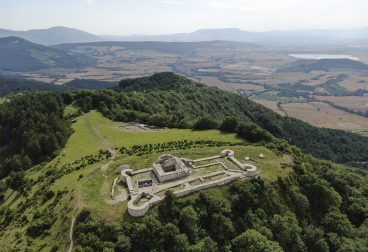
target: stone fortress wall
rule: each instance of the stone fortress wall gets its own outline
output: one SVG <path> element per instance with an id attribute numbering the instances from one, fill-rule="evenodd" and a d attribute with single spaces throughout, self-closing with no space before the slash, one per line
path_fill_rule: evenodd
<path id="1" fill-rule="evenodd" d="M 234 151 L 230 150 L 223 150 L 219 155 L 195 160 L 186 159 L 168 155 L 163 155 L 153 164 L 153 168 L 144 169 L 136 171 L 129 169 L 121 171 L 121 179 L 127 186 L 130 199 L 128 203 L 128 213 L 134 217 L 139 217 L 143 216 L 148 212 L 150 208 L 159 203 L 163 202 L 165 197 L 157 193 L 163 192 L 182 184 L 184 188 L 172 192 L 176 197 L 180 197 L 202 190 L 226 184 L 238 179 L 258 176 L 257 167 L 249 163 L 243 164 L 234 157 Z M 131 177 L 146 172 L 150 173 L 155 178 L 151 185 L 144 188 L 134 187 Z M 225 170 L 216 172 L 201 176 L 191 176 L 189 172 L 198 169 L 205 169 L 220 164 Z M 195 163 L 214 160 L 213 159 L 226 158 L 235 165 L 238 169 L 229 169 L 221 162 L 217 162 L 195 167 Z M 198 179 L 204 182 L 197 185 L 188 184 Z M 213 178 L 213 180 L 207 181 L 204 180 Z M 216 177 L 223 175 L 223 177 L 218 178 Z"/>

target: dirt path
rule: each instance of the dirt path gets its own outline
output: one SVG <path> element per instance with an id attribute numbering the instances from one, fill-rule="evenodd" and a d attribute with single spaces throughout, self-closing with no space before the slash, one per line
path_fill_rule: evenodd
<path id="1" fill-rule="evenodd" d="M 75 215 L 72 219 L 71 225 L 69 233 L 70 243 L 69 247 L 68 252 L 72 252 L 74 243 L 73 236 L 75 223 L 76 219 L 83 208 L 83 205 L 81 204 L 77 206 L 78 209 Z"/>
<path id="2" fill-rule="evenodd" d="M 111 159 L 106 163 L 101 166 L 101 170 L 104 171 L 106 171 L 109 167 L 109 166 L 113 161 L 114 163 L 115 158 L 117 154 L 117 151 L 111 149 L 109 150 L 112 155 Z"/>
<path id="3" fill-rule="evenodd" d="M 90 121 L 87 117 L 86 124 L 89 129 L 93 134 L 96 138 L 100 144 L 103 150 L 104 149 L 110 149 L 112 148 L 111 144 L 100 132 Z"/>
<path id="4" fill-rule="evenodd" d="M 117 151 L 113 149 L 111 144 L 100 132 L 88 119 L 86 122 L 87 126 L 93 134 L 98 140 L 103 150 L 104 149 L 109 150 L 112 155 L 112 158 L 106 163 L 101 166 L 101 170 L 104 171 L 108 169 L 110 164 L 113 162 L 117 154 Z"/>

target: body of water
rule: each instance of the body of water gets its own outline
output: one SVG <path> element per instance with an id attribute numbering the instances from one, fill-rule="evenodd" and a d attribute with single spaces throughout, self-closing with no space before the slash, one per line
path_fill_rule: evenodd
<path id="1" fill-rule="evenodd" d="M 359 61 L 359 59 L 360 58 L 349 55 L 342 55 L 324 54 L 290 54 L 288 55 L 295 58 L 304 59 L 311 59 L 315 60 L 326 59 L 347 59 Z"/>

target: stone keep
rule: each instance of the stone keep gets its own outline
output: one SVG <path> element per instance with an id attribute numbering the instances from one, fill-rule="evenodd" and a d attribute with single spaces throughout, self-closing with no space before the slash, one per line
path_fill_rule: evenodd
<path id="1" fill-rule="evenodd" d="M 159 158 L 153 165 L 153 171 L 155 175 L 160 183 L 172 180 L 175 180 L 183 178 L 189 176 L 189 168 L 184 164 L 180 158 L 170 155 L 163 155 L 159 157 Z"/>

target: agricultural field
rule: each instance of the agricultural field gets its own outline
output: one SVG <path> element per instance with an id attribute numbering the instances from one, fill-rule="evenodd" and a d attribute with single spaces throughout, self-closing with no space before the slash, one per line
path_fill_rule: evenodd
<path id="1" fill-rule="evenodd" d="M 349 48 L 307 48 L 277 48 L 270 46 L 266 47 L 253 44 L 215 41 L 215 42 L 182 43 L 144 42 L 109 42 L 62 45 L 56 46 L 62 50 L 73 53 L 78 53 L 93 58 L 96 63 L 80 69 L 68 69 L 56 68 L 33 72 L 20 73 L 30 79 L 39 80 L 60 85 L 75 79 L 90 79 L 103 81 L 118 82 L 123 79 L 148 76 L 158 72 L 170 71 L 187 77 L 195 81 L 224 90 L 244 95 L 284 116 L 286 114 L 277 106 L 278 102 L 285 103 L 307 103 L 315 96 L 320 101 L 327 101 L 334 102 L 338 105 L 361 112 L 367 104 L 359 92 L 368 92 L 368 80 L 366 71 L 357 69 L 346 69 L 322 68 L 304 72 L 302 65 L 310 61 L 291 57 L 292 53 L 340 54 L 351 55 L 360 59 L 362 63 L 368 63 L 368 53 L 364 50 Z M 342 119 L 335 119 L 323 126 L 329 125 L 333 128 L 340 128 L 349 130 L 363 127 L 350 126 L 350 121 L 340 123 Z M 292 110 L 287 116 L 306 112 L 303 105 L 284 105 Z M 315 125 L 321 125 L 313 120 L 305 120 Z M 291 66 L 297 67 L 292 70 L 284 70 Z M 283 96 L 277 96 L 281 91 Z M 318 121 L 324 121 L 322 116 Z M 339 125 L 332 124 L 339 121 Z M 334 114 L 343 113 L 335 111 Z M 313 117 L 325 114 L 317 114 Z"/>
<path id="2" fill-rule="evenodd" d="M 246 91 L 258 91 L 263 89 L 263 86 L 259 84 L 260 85 L 256 85 L 252 83 L 241 83 L 225 82 L 220 80 L 216 77 L 206 76 L 202 76 L 204 77 L 198 77 L 195 80 L 201 83 L 208 84 L 206 85 L 217 87 L 224 90 L 229 91 L 245 90 Z"/>
<path id="3" fill-rule="evenodd" d="M 242 44 L 229 42 L 214 42 L 208 45 L 196 44 L 190 44 L 172 45 L 178 47 L 172 48 L 166 44 L 124 43 L 105 43 L 78 44 L 71 46 L 60 45 L 60 49 L 65 49 L 69 52 L 82 54 L 91 57 L 97 62 L 93 65 L 76 70 L 56 68 L 39 71 L 35 73 L 31 72 L 23 73 L 27 78 L 44 81 L 50 83 L 62 84 L 75 79 L 91 79 L 107 81 L 118 81 L 124 78 L 133 78 L 147 76 L 157 72 L 171 71 L 210 85 L 231 91 L 240 89 L 249 90 L 261 90 L 264 83 L 275 85 L 281 82 L 291 82 L 305 79 L 307 75 L 302 73 L 276 73 L 276 69 L 295 60 L 286 54 L 256 45 L 246 43 Z"/>
<path id="4" fill-rule="evenodd" d="M 329 105 L 325 103 L 321 102 L 310 102 L 308 103 L 292 103 L 282 104 L 282 107 L 288 116 L 297 118 L 301 120 L 309 123 L 316 126 L 321 127 L 340 129 L 352 131 L 368 130 L 368 118 L 367 118 L 349 113 L 342 110 L 336 109 Z"/>
<path id="5" fill-rule="evenodd" d="M 266 107 L 283 116 L 287 116 L 296 118 L 315 126 L 328 128 L 339 129 L 355 132 L 359 132 L 368 130 L 368 118 L 339 109 L 333 107 L 325 102 L 330 102 L 334 104 L 354 110 L 358 112 L 363 112 L 368 110 L 368 97 L 355 96 L 347 97 L 315 96 L 317 102 L 310 102 L 301 98 L 293 98 L 279 97 L 270 92 L 266 92 L 266 93 L 252 98 L 252 100 Z"/>
<path id="6" fill-rule="evenodd" d="M 338 97 L 334 96 L 315 96 L 316 99 L 320 101 L 325 101 L 330 102 L 337 105 L 351 109 L 355 111 L 361 111 L 363 112 L 368 110 L 368 96 L 342 96 Z"/>
<path id="7" fill-rule="evenodd" d="M 68 237 L 71 221 L 81 209 L 89 209 L 106 222 L 120 221 L 124 218 L 130 218 L 126 212 L 127 203 L 110 198 L 113 180 L 121 175 L 113 172 L 120 164 L 128 164 L 135 170 L 149 167 L 162 153 L 169 153 L 180 157 L 197 158 L 216 155 L 222 150 L 230 148 L 234 150 L 237 159 L 242 160 L 247 156 L 253 158 L 260 171 L 260 176 L 267 181 L 274 181 L 279 176 L 286 176 L 292 168 L 284 168 L 283 164 L 290 162 L 290 157 L 279 155 L 264 147 L 251 145 L 237 138 L 235 134 L 224 134 L 217 130 L 201 131 L 196 131 L 184 129 L 130 129 L 126 124 L 112 121 L 102 116 L 99 112 L 92 111 L 77 118 L 77 122 L 72 125 L 74 132 L 63 149 L 56 158 L 47 163 L 41 164 L 26 171 L 25 178 L 37 181 L 32 187 L 32 191 L 27 193 L 27 199 L 10 189 L 6 192 L 4 205 L 12 209 L 21 207 L 25 204 L 29 204 L 24 213 L 25 218 L 31 220 L 34 212 L 50 211 L 56 213 L 50 216 L 60 216 L 49 231 L 50 235 L 41 239 L 37 238 L 18 239 L 17 237 L 26 237 L 25 233 L 27 225 L 12 225 L 0 231 L 2 239 L 0 244 L 5 251 L 9 251 L 16 242 L 16 248 L 21 249 L 31 244 L 39 251 L 49 251 L 48 244 L 53 244 L 55 240 L 60 241 L 58 245 L 60 249 L 66 250 L 69 241 Z M 42 207 L 34 208 L 33 203 L 39 193 L 47 193 L 60 195 L 52 200 L 46 200 Z M 133 151 L 138 147 L 144 148 L 150 145 L 161 146 L 150 151 Z M 75 108 L 69 106 L 64 113 L 66 114 L 75 112 Z M 175 143 L 192 143 L 181 147 Z M 260 153 L 264 154 L 264 159 L 257 158 Z M 121 190 L 123 185 L 119 184 L 117 188 Z M 122 147 L 127 151 L 121 153 Z M 55 180 L 49 180 L 54 176 Z M 130 154 L 129 150 L 133 150 Z"/>
<path id="8" fill-rule="evenodd" d="M 251 97 L 251 99 L 257 102 L 257 101 L 261 100 L 270 101 L 274 101 L 284 103 L 299 103 L 306 102 L 306 99 L 301 97 L 285 97 L 279 96 L 277 91 L 268 91 L 266 92 L 260 92 Z"/>
<path id="9" fill-rule="evenodd" d="M 315 73 L 317 76 L 311 78 L 307 81 L 305 83 L 306 85 L 311 86 L 318 86 L 326 82 L 331 76 L 331 75 L 322 72 L 318 72 L 314 71 L 312 73 L 313 77 Z"/>
<path id="10" fill-rule="evenodd" d="M 341 86 L 349 90 L 350 91 L 355 91 L 359 89 L 368 89 L 368 79 L 367 75 L 355 73 L 351 73 L 348 78 L 340 83 Z"/>
<path id="11" fill-rule="evenodd" d="M 274 111 L 275 112 L 276 112 L 281 115 L 284 116 L 286 115 L 284 111 L 280 109 L 279 105 L 278 107 L 279 102 L 278 101 L 268 100 L 253 100 L 256 102 Z"/>

